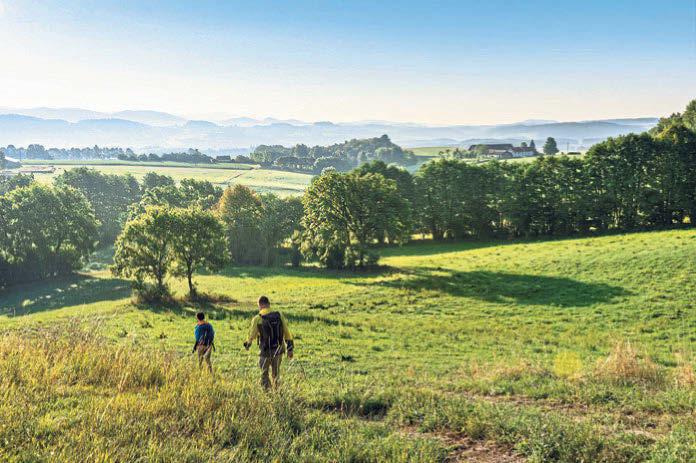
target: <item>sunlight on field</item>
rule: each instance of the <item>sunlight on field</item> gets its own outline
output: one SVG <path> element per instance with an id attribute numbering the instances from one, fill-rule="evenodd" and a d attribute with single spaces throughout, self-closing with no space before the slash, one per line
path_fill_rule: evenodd
<path id="1" fill-rule="evenodd" d="M 240 454 L 252 460 L 257 434 L 245 428 L 234 431 L 236 446 L 228 449 L 217 433 L 205 438 L 206 448 L 185 442 L 190 433 L 207 429 L 212 418 L 224 429 L 233 429 L 237 414 L 248 417 L 240 401 L 252 400 L 271 414 L 288 413 L 300 421 L 309 441 L 296 434 L 297 446 L 272 453 L 293 462 L 322 451 L 341 461 L 358 450 L 352 447 L 359 433 L 370 461 L 441 460 L 443 444 L 430 433 L 454 429 L 497 442 L 511 442 L 517 451 L 543 462 L 548 450 L 564 456 L 552 461 L 575 461 L 582 454 L 594 458 L 601 438 L 603 461 L 619 462 L 640 454 L 659 455 L 665 445 L 689 445 L 689 425 L 696 397 L 683 372 L 693 371 L 696 316 L 693 306 L 696 232 L 692 230 L 632 234 L 551 241 L 440 244 L 420 243 L 384 250 L 383 269 L 367 273 L 338 272 L 316 269 L 230 267 L 220 274 L 196 276 L 201 290 L 231 298 L 236 302 L 195 306 L 184 303 L 169 307 L 135 306 L 130 301 L 128 283 L 100 270 L 68 279 L 15 288 L 0 299 L 0 326 L 6 333 L 42 329 L 88 329 L 106 338 L 107 345 L 94 344 L 94 380 L 63 377 L 81 357 L 70 346 L 63 356 L 65 367 L 35 374 L 58 381 L 44 398 L 33 393 L 24 399 L 16 391 L 5 396 L 4 414 L 12 414 L 16 404 L 32 401 L 28 415 L 3 417 L 21 421 L 27 429 L 40 424 L 51 429 L 43 447 L 69 454 L 76 445 L 88 445 L 79 430 L 88 428 L 103 440 L 120 419 L 110 413 L 98 418 L 107 405 L 99 396 L 115 394 L 118 411 L 139 421 L 160 420 L 166 427 L 148 441 L 166 453 L 179 445 L 192 455 L 224 459 Z M 255 357 L 241 348 L 258 295 L 265 294 L 286 314 L 296 338 L 297 359 L 284 365 L 286 404 L 258 395 Z M 214 362 L 222 381 L 214 386 L 195 386 L 205 401 L 219 400 L 215 419 L 192 403 L 173 398 L 187 391 L 194 311 L 207 310 L 217 333 Z M 119 374 L 97 366 L 101 355 L 147 364 L 156 378 L 121 384 Z M 42 403 L 58 394 L 82 398 L 56 405 L 81 410 L 70 430 L 50 425 L 52 413 Z M 135 457 L 148 453 L 123 438 L 112 455 Z M 343 447 L 335 447 L 322 437 L 327 432 L 347 437 Z M 175 416 L 200 415 L 200 421 L 180 428 Z M 551 445 L 553 450 L 521 445 L 533 436 L 535 445 Z M 176 294 L 185 294 L 183 282 L 171 281 Z M 155 391 L 163 386 L 173 397 L 167 400 Z M 158 366 L 161 358 L 173 359 L 170 367 Z M 630 342 L 629 350 L 617 345 L 618 340 Z M 127 424 L 135 436 L 145 431 Z"/>
<path id="2" fill-rule="evenodd" d="M 140 180 L 146 173 L 154 171 L 163 175 L 168 175 L 179 181 L 189 177 L 198 180 L 206 180 L 219 186 L 242 184 L 260 192 L 272 192 L 282 196 L 289 195 L 301 194 L 310 182 L 312 175 L 308 174 L 256 168 L 246 165 L 220 167 L 219 165 L 209 166 L 173 166 L 171 162 L 160 166 L 155 163 L 148 163 L 144 165 L 138 165 L 134 163 L 126 165 L 115 165 L 108 163 L 93 163 L 85 165 L 73 162 L 64 164 L 51 162 L 57 169 L 51 174 L 35 174 L 36 179 L 43 183 L 49 183 L 64 171 L 77 167 L 89 167 L 108 174 L 131 174 Z M 40 163 L 46 164 L 47 160 Z"/>

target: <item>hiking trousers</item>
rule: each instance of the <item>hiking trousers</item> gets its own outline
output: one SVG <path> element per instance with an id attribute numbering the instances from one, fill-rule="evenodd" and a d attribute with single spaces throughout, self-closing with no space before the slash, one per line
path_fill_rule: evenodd
<path id="1" fill-rule="evenodd" d="M 280 367 L 282 358 L 282 353 L 274 356 L 269 357 L 261 355 L 259 358 L 259 366 L 262 370 L 261 383 L 265 389 L 269 389 L 271 386 L 271 380 L 269 377 L 269 370 L 273 380 L 274 387 L 277 387 L 279 382 Z"/>
<path id="2" fill-rule="evenodd" d="M 213 348 L 212 344 L 208 345 L 198 345 L 197 348 L 199 369 L 202 368 L 203 362 L 205 362 L 210 373 L 212 374 L 212 369 L 211 356 Z"/>

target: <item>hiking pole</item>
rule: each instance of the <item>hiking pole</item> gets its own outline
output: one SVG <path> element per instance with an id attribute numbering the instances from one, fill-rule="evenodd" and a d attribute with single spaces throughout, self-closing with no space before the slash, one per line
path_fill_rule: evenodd
<path id="1" fill-rule="evenodd" d="M 307 378 L 306 373 L 304 368 L 300 362 L 298 360 L 292 359 L 291 364 L 293 366 L 297 364 L 298 365 L 303 378 L 306 382 Z"/>

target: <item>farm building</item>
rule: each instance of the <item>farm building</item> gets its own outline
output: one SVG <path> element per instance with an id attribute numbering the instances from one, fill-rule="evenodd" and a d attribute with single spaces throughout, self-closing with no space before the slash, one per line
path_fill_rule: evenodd
<path id="1" fill-rule="evenodd" d="M 0 156 L 0 167 L 7 169 L 13 169 L 21 167 L 21 162 L 18 160 L 14 158 L 6 156 Z"/>
<path id="2" fill-rule="evenodd" d="M 469 151 L 476 151 L 498 159 L 506 159 L 528 157 L 534 156 L 538 153 L 534 147 L 525 147 L 527 146 L 516 147 L 511 144 L 479 144 L 469 146 Z"/>
<path id="3" fill-rule="evenodd" d="M 525 147 L 513 147 L 511 151 L 512 157 L 516 158 L 527 157 L 536 156 L 537 152 L 535 148 Z"/>
<path id="4" fill-rule="evenodd" d="M 501 152 L 512 150 L 513 146 L 512 144 L 478 144 L 469 146 L 469 151 L 474 151 L 477 149 L 486 149 L 490 151 L 503 151 Z"/>

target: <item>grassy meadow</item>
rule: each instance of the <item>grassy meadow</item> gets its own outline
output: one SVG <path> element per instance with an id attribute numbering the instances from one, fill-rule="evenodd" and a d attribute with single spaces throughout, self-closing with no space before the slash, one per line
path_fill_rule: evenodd
<path id="1" fill-rule="evenodd" d="M 442 152 L 448 149 L 453 150 L 456 148 L 452 147 L 434 146 L 436 147 L 424 147 L 406 148 L 412 151 L 416 156 L 433 157 L 438 157 L 440 152 Z"/>
<path id="2" fill-rule="evenodd" d="M 562 240 L 459 243 L 418 242 L 385 250 L 381 269 L 367 273 L 334 272 L 315 268 L 229 267 L 218 274 L 197 276 L 198 287 L 218 301 L 194 306 L 184 302 L 165 307 L 138 305 L 131 300 L 129 282 L 111 277 L 105 268 L 111 252 L 105 249 L 83 273 L 72 278 L 11 289 L 0 297 L 0 461 L 187 461 L 378 462 L 393 461 L 554 462 L 696 462 L 696 378 L 694 374 L 696 337 L 696 230 L 678 230 Z M 284 361 L 280 391 L 266 395 L 260 388 L 256 354 L 242 348 L 258 295 L 265 294 L 287 317 L 296 339 L 296 359 Z M 216 330 L 215 381 L 199 371 L 191 354 L 194 313 L 201 308 L 207 311 Z M 176 295 L 185 295 L 183 282 L 170 281 Z"/>
<path id="3" fill-rule="evenodd" d="M 209 165 L 166 162 L 134 162 L 110 160 L 98 161 L 59 161 L 32 160 L 23 162 L 27 165 L 52 165 L 57 168 L 53 174 L 34 174 L 37 180 L 46 183 L 51 183 L 54 177 L 60 175 L 63 171 L 78 167 L 89 167 L 107 174 L 131 174 L 139 180 L 148 172 L 154 171 L 159 174 L 171 176 L 176 181 L 180 181 L 186 178 L 209 181 L 214 184 L 224 187 L 229 185 L 242 184 L 260 192 L 272 192 L 282 196 L 301 194 L 310 182 L 312 175 L 308 174 L 267 169 L 261 169 L 254 165 L 240 164 L 215 164 Z"/>

